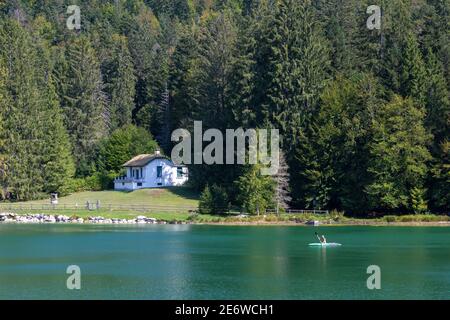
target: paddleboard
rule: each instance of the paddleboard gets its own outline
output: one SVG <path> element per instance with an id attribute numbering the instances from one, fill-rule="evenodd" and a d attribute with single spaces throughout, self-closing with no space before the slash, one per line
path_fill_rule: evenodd
<path id="1" fill-rule="evenodd" d="M 324 247 L 333 246 L 341 246 L 341 244 L 339 243 L 310 243 L 309 246 L 320 246 Z"/>

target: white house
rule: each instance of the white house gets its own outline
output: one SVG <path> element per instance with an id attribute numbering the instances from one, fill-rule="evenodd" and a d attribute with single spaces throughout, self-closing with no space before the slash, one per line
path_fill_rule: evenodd
<path id="1" fill-rule="evenodd" d="M 169 159 L 156 150 L 156 154 L 145 154 L 139 155 L 126 162 L 123 166 L 126 170 L 126 175 L 119 177 L 114 180 L 114 186 L 115 190 L 132 190 L 144 188 L 154 188 L 172 186 L 179 186 L 184 184 L 188 179 L 188 168 L 185 166 L 177 166 Z"/>

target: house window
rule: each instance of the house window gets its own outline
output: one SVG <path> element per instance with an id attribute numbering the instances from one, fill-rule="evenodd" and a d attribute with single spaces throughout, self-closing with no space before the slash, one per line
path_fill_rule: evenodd
<path id="1" fill-rule="evenodd" d="M 182 178 L 183 176 L 183 167 L 177 167 L 177 178 Z"/>
<path id="2" fill-rule="evenodd" d="M 157 166 L 157 178 L 161 178 L 162 176 L 162 166 Z"/>
<path id="3" fill-rule="evenodd" d="M 142 186 L 142 183 L 138 182 L 140 183 L 137 183 L 137 186 L 140 187 Z"/>

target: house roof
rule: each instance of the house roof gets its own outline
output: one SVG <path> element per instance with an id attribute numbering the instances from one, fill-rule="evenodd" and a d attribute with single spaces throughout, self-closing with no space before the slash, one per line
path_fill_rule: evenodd
<path id="1" fill-rule="evenodd" d="M 160 154 L 142 154 L 134 157 L 123 165 L 123 167 L 141 167 L 145 166 L 152 161 L 156 159 L 165 159 L 169 160 L 168 158 Z"/>

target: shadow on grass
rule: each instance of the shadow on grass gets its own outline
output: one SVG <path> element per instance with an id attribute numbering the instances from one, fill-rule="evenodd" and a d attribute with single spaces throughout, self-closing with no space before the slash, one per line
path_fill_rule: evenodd
<path id="1" fill-rule="evenodd" d="M 193 200 L 199 200 L 199 195 L 194 189 L 186 187 L 166 187 L 162 189 L 165 189 L 169 191 L 175 195 L 188 199 Z"/>

